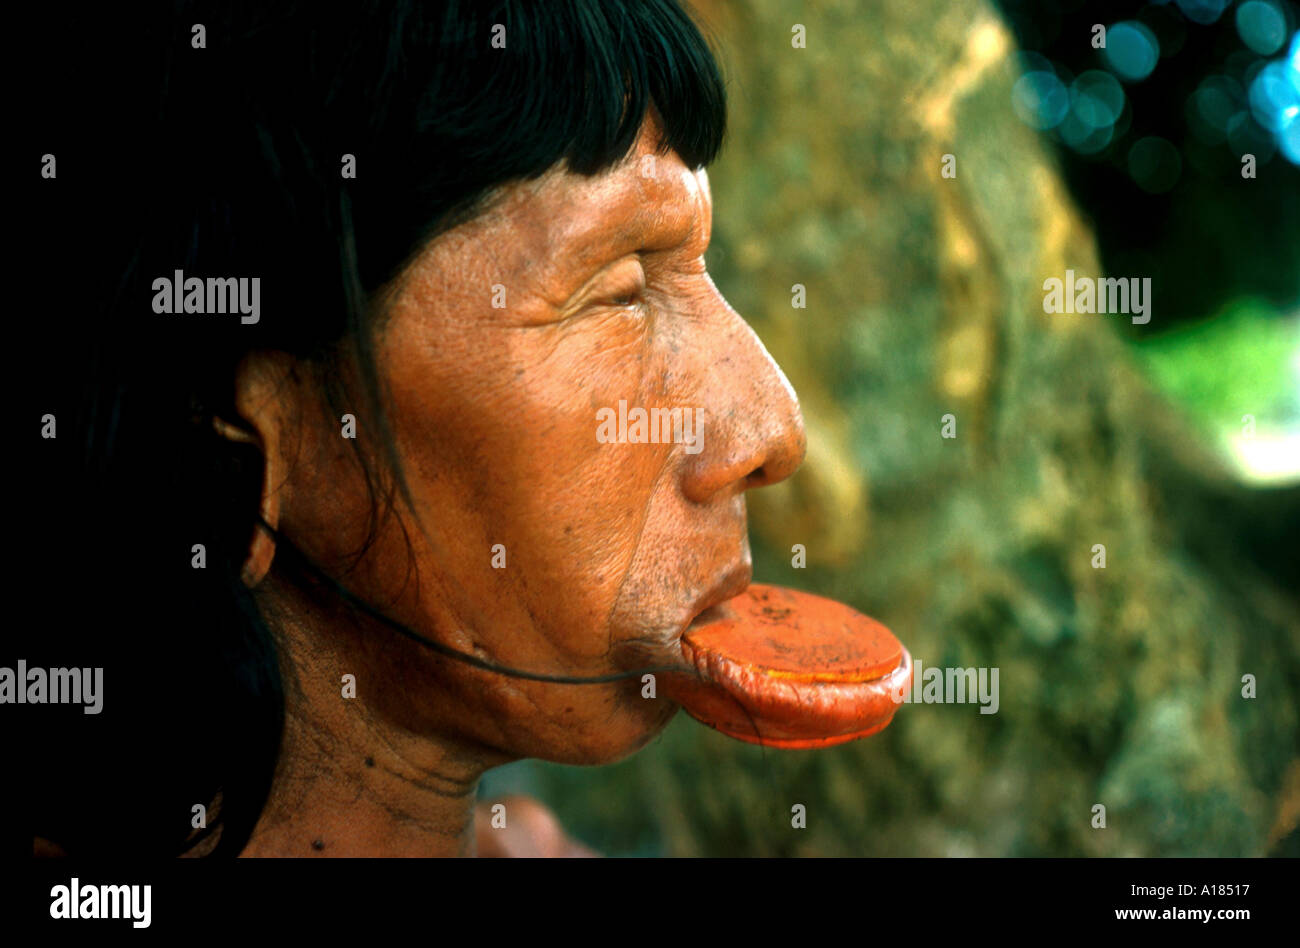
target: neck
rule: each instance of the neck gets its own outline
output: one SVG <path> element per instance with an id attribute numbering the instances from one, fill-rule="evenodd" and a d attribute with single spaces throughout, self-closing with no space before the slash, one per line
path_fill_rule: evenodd
<path id="1" fill-rule="evenodd" d="M 489 760 L 483 750 L 434 734 L 412 732 L 370 710 L 364 697 L 365 689 L 379 687 L 380 677 L 365 674 L 361 660 L 345 657 L 335 648 L 345 637 L 326 634 L 320 616 L 305 608 L 287 609 L 277 608 L 285 683 L 286 718 L 279 763 L 266 805 L 242 856 L 474 856 L 474 806 L 479 779 L 485 770 L 503 761 Z M 344 697 L 343 676 L 351 669 L 356 675 L 356 697 Z"/>

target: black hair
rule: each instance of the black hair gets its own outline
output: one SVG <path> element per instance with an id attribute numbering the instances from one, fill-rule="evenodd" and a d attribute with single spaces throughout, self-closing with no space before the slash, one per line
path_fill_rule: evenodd
<path id="1" fill-rule="evenodd" d="M 285 703 L 274 634 L 239 575 L 258 516 L 261 464 L 256 452 L 214 434 L 213 417 L 239 422 L 233 406 L 233 369 L 248 351 L 285 350 L 318 375 L 332 405 L 346 398 L 376 420 L 380 448 L 357 446 L 372 485 L 373 521 L 401 488 L 369 342 L 382 291 L 427 241 L 477 213 L 501 184 L 538 176 L 561 162 L 579 174 L 598 174 L 625 157 L 651 109 L 662 127 L 661 145 L 695 168 L 713 161 L 726 123 L 724 87 L 708 44 L 674 0 L 370 0 L 347 8 L 304 2 L 249 9 L 222 2 L 180 2 L 161 10 L 105 5 L 106 22 L 44 22 L 24 32 L 43 64 L 24 141 L 31 164 L 56 173 L 34 181 L 27 276 L 36 288 L 26 330 L 38 362 L 24 393 L 23 435 L 40 420 L 43 433 L 20 500 L 29 519 L 21 583 L 40 611 L 5 650 L 9 666 L 104 667 L 104 711 L 86 716 L 79 706 L 18 708 L 31 742 L 29 828 L 71 853 L 177 854 L 213 831 L 191 831 L 192 807 L 220 799 L 218 855 L 243 849 L 270 791 L 282 733 Z M 261 317 L 156 314 L 152 281 L 180 269 L 188 277 L 260 277 Z M 357 358 L 361 391 L 342 392 L 339 360 L 345 351 Z M 194 544 L 205 546 L 206 567 L 193 569 Z M 355 161 L 355 178 L 342 175 L 344 155 Z"/>

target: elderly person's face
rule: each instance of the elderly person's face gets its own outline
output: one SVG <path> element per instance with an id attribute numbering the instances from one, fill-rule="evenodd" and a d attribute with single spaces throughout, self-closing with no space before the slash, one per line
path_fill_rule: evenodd
<path id="1" fill-rule="evenodd" d="M 374 353 L 393 437 L 418 518 L 399 501 L 362 556 L 371 496 L 337 423 L 280 435 L 283 464 L 271 507 L 283 532 L 357 594 L 421 634 L 502 665 L 554 674 L 592 676 L 649 666 L 680 664 L 679 637 L 701 609 L 740 592 L 751 578 L 744 492 L 788 477 L 802 461 L 805 441 L 796 394 L 754 333 L 722 297 L 704 269 L 713 213 L 706 175 L 689 170 L 674 153 L 654 154 L 656 128 L 650 120 L 626 162 L 592 179 L 558 170 L 505 189 L 485 213 L 436 239 L 416 258 L 394 288 Z M 412 734 L 442 735 L 481 749 L 494 761 L 525 756 L 587 764 L 616 759 L 644 744 L 677 710 L 668 699 L 643 697 L 641 679 L 580 687 L 507 678 L 438 656 L 397 635 L 334 622 L 335 673 L 353 673 L 369 710 Z M 597 437 L 601 409 L 618 413 L 620 401 L 632 408 L 692 409 L 698 417 L 699 451 L 678 443 L 610 443 Z M 359 440 L 381 437 L 361 427 Z"/>

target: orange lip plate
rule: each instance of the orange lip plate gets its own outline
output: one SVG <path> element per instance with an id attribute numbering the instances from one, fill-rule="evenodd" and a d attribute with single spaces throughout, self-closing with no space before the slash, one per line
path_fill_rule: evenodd
<path id="1" fill-rule="evenodd" d="M 890 722 L 912 680 L 912 660 L 897 638 L 882 624 L 837 601 L 776 586 L 754 585 L 719 608 L 721 618 L 689 629 L 682 640 L 682 652 L 699 674 L 665 675 L 664 691 L 697 720 L 739 740 L 780 748 L 826 747 L 875 734 Z"/>

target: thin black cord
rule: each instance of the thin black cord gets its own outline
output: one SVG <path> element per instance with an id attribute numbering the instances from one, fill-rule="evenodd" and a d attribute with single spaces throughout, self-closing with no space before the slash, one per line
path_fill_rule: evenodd
<path id="1" fill-rule="evenodd" d="M 687 665 L 650 667 L 624 672 L 589 677 L 553 675 L 516 669 L 491 662 L 420 635 L 353 594 L 334 578 L 326 574 L 258 514 L 257 525 L 269 535 L 276 544 L 278 555 L 291 561 L 331 588 L 352 607 L 416 642 L 443 656 L 489 672 L 520 679 L 561 684 L 605 684 L 645 675 L 670 672 L 704 677 L 695 669 Z"/>

